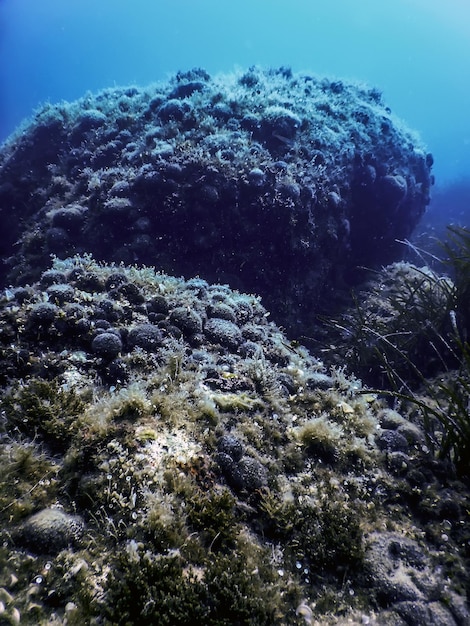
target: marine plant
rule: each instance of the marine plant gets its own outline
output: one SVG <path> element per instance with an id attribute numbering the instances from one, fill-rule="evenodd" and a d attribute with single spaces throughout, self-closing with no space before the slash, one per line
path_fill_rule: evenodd
<path id="1" fill-rule="evenodd" d="M 378 388 L 393 388 L 420 383 L 422 375 L 438 371 L 451 360 L 452 351 L 447 344 L 448 331 L 450 327 L 450 313 L 455 307 L 455 286 L 449 277 L 439 275 L 426 267 L 419 268 L 409 263 L 401 262 L 392 264 L 377 274 L 359 294 L 353 294 L 353 306 L 330 324 L 333 331 L 333 358 L 347 363 L 349 369 L 365 382 Z"/>
<path id="2" fill-rule="evenodd" d="M 105 615 L 112 624 L 159 624 L 171 626 L 189 626 L 195 624 L 205 624 L 209 626 L 227 626 L 234 624 L 257 626 L 269 626 L 282 623 L 281 618 L 285 601 L 280 595 L 269 568 L 263 567 L 263 558 L 254 559 L 237 546 L 229 555 L 208 553 L 201 566 L 188 567 L 179 552 L 156 555 L 132 540 L 116 556 L 107 581 Z M 258 567 L 252 567 L 256 559 Z"/>
<path id="3" fill-rule="evenodd" d="M 187 514 L 187 520 L 191 527 L 195 529 L 202 534 L 204 542 L 210 551 L 219 550 L 229 550 L 235 543 L 235 539 L 239 530 L 235 513 L 235 499 L 229 491 L 225 489 L 218 493 L 214 493 L 207 495 L 199 493 L 191 499 Z"/>
<path id="4" fill-rule="evenodd" d="M 459 475 L 470 479 L 470 345 L 457 334 L 454 338 L 455 349 L 454 356 L 458 361 L 458 366 L 430 379 L 423 376 L 421 387 L 417 390 L 413 390 L 408 387 L 402 391 L 392 390 L 386 391 L 387 394 L 401 402 L 414 417 L 422 421 L 428 444 L 440 459 L 447 459 L 451 461 Z"/>
<path id="5" fill-rule="evenodd" d="M 41 435 L 45 443 L 55 451 L 65 451 L 78 427 L 77 418 L 83 410 L 85 405 L 82 399 L 74 390 L 61 388 L 56 380 L 49 381 L 39 378 L 31 378 L 28 382 L 18 381 L 9 388 L 0 403 L 0 407 L 5 413 L 11 427 L 15 428 L 26 436 L 32 439 L 37 435 Z"/>
<path id="6" fill-rule="evenodd" d="M 468 341 L 470 326 L 470 230 L 459 227 L 449 227 L 449 237 L 441 244 L 446 256 L 443 261 L 451 276 L 443 276 L 426 267 L 419 268 L 408 263 L 396 263 L 382 271 L 347 313 L 333 324 L 344 340 L 345 347 L 340 351 L 351 369 L 359 373 L 368 384 L 400 403 L 423 424 L 429 446 L 439 458 L 450 460 L 460 475 L 470 477 L 470 347 Z"/>
<path id="7" fill-rule="evenodd" d="M 463 333 L 463 339 L 468 340 L 470 329 L 470 311 L 469 307 L 470 301 L 470 229 L 463 227 L 449 226 L 447 239 L 441 244 L 446 257 L 444 261 L 445 265 L 449 268 L 455 288 L 455 311 L 457 312 Z"/>
<path id="8" fill-rule="evenodd" d="M 418 409 L 424 419 L 425 429 L 433 449 L 437 451 L 439 458 L 450 459 L 460 475 L 470 478 L 470 347 L 469 343 L 470 321 L 469 307 L 470 301 L 470 230 L 463 227 L 448 226 L 448 238 L 441 244 L 446 256 L 443 261 L 450 271 L 453 283 L 453 288 L 448 301 L 453 306 L 445 311 L 448 323 L 438 335 L 440 349 L 439 355 L 442 366 L 442 373 L 435 379 L 422 378 L 423 394 L 405 393 L 404 399 Z"/>
<path id="9" fill-rule="evenodd" d="M 260 522 L 267 537 L 274 540 L 285 540 L 287 545 L 286 558 L 300 570 L 298 563 L 302 564 L 306 584 L 318 584 L 327 579 L 341 580 L 345 572 L 352 576 L 359 570 L 364 557 L 363 532 L 360 519 L 363 512 L 354 506 L 341 486 L 326 478 L 319 483 L 311 497 L 295 497 L 290 501 L 284 501 L 274 493 L 268 491 L 262 495 L 260 506 Z"/>
<path id="10" fill-rule="evenodd" d="M 45 452 L 37 442 L 29 442 L 25 440 L 11 441 L 0 448 L 0 471 L 2 478 L 0 485 L 0 521 L 4 524 L 18 521 L 30 513 L 48 504 L 50 500 L 57 494 L 59 482 L 58 477 L 60 468 L 57 462 Z"/>
<path id="11" fill-rule="evenodd" d="M 298 438 L 305 447 L 308 453 L 330 463 L 338 459 L 339 455 L 340 440 L 343 434 L 339 426 L 328 421 L 324 415 L 305 422 L 298 432 Z"/>

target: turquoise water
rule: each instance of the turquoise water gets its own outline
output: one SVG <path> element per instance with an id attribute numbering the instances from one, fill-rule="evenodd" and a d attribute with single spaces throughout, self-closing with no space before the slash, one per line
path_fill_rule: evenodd
<path id="1" fill-rule="evenodd" d="M 470 177 L 470 0 L 326 0 L 149 0 L 0 0 L 0 142 L 42 102 L 77 99 L 88 90 L 95 91 L 108 86 L 133 84 L 144 85 L 165 78 L 173 72 L 199 66 L 213 74 L 255 64 L 266 66 L 288 65 L 293 69 L 365 81 L 383 89 L 388 105 L 412 127 L 418 130 L 435 157 L 435 175 L 439 186 Z"/>

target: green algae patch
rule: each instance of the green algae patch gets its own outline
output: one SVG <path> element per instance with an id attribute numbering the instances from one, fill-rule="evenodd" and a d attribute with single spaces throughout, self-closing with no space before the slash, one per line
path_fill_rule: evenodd
<path id="1" fill-rule="evenodd" d="M 257 409 L 262 409 L 264 406 L 263 402 L 258 398 L 254 398 L 242 393 L 243 394 L 232 394 L 228 393 L 224 394 L 218 393 L 212 395 L 212 398 L 218 407 L 222 412 L 251 412 Z"/>
<path id="2" fill-rule="evenodd" d="M 33 433 L 39 433 L 45 437 L 52 448 L 64 450 L 75 434 L 77 427 L 77 419 L 83 412 L 85 405 L 84 401 L 74 391 L 61 388 L 58 383 L 57 379 L 49 380 L 34 378 L 26 382 L 16 383 L 1 399 L 0 406 L 7 416 L 9 422 L 26 435 Z"/>

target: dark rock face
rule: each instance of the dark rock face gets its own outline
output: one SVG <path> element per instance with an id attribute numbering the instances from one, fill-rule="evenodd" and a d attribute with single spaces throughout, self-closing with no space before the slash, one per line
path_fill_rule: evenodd
<path id="1" fill-rule="evenodd" d="M 25 283 L 37 279 L 52 254 L 62 257 L 87 251 L 101 260 L 152 265 L 167 272 L 188 277 L 198 274 L 211 282 L 228 282 L 233 287 L 260 294 L 276 318 L 291 329 L 303 328 L 336 280 L 354 277 L 356 266 L 386 264 L 396 256 L 396 239 L 408 237 L 428 204 L 432 161 L 413 136 L 397 124 L 375 90 L 281 70 L 261 71 L 253 68 L 244 74 L 210 78 L 202 69 L 179 74 L 169 83 L 146 89 L 110 90 L 68 105 L 46 106 L 22 132 L 13 137 L 0 149 L 0 217 L 3 227 L 0 255 L 6 260 L 0 275 L 1 282 Z"/>

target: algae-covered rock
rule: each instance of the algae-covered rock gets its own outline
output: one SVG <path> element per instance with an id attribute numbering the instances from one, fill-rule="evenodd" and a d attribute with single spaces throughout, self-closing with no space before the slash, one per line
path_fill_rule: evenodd
<path id="1" fill-rule="evenodd" d="M 329 368 L 275 324 L 306 332 L 324 300 L 357 274 L 358 265 L 379 266 L 395 258 L 397 241 L 409 235 L 429 200 L 432 158 L 385 106 L 375 89 L 281 70 L 252 70 L 213 78 L 201 69 L 179 74 L 163 85 L 105 91 L 70 104 L 48 105 L 0 148 L 0 217 L 3 224 L 1 281 L 13 283 L 0 293 L 0 475 L 0 618 L 9 623 L 118 624 L 183 624 L 272 626 L 340 623 L 380 625 L 428 624 L 462 626 L 469 621 L 469 488 L 435 446 L 445 433 L 414 414 L 398 403 L 392 408 L 345 369 L 355 363 L 373 381 L 384 377 L 380 353 L 403 381 L 415 359 L 437 352 L 429 342 L 429 320 L 445 324 L 454 284 L 426 269 L 398 262 L 379 273 L 360 299 L 362 308 L 335 320 L 328 345 Z M 390 340 L 395 336 L 405 361 L 400 362 Z"/>
<path id="2" fill-rule="evenodd" d="M 54 554 L 69 546 L 77 545 L 82 537 L 85 530 L 85 525 L 82 519 L 78 516 L 68 514 L 59 509 L 52 508 L 48 508 L 40 511 L 28 518 L 21 527 L 17 534 L 18 541 L 29 548 L 35 553 L 42 554 Z"/>
<path id="3" fill-rule="evenodd" d="M 422 430 L 337 367 L 329 368 L 289 339 L 269 318 L 259 298 L 196 278 L 185 280 L 144 268 L 99 264 L 89 256 L 58 260 L 27 288 L 3 290 L 0 299 L 0 472 L 8 479 L 0 482 L 0 593 L 7 617 L 19 614 L 25 623 L 186 624 L 276 626 L 311 623 L 398 624 L 417 619 L 462 626 L 468 617 L 464 594 L 468 582 L 468 491 L 446 464 L 435 459 L 426 446 Z M 68 298 L 46 307 L 50 285 L 66 285 Z"/>
<path id="4" fill-rule="evenodd" d="M 278 322 L 297 330 L 306 328 L 325 297 L 346 279 L 353 279 L 359 266 L 379 266 L 397 257 L 397 239 L 408 238 L 429 200 L 432 160 L 417 137 L 389 112 L 378 91 L 362 85 L 291 72 L 285 68 L 264 71 L 253 67 L 248 72 L 212 77 L 200 69 L 179 73 L 166 83 L 149 87 L 107 90 L 69 104 L 47 105 L 0 149 L 0 217 L 3 226 L 0 254 L 7 261 L 1 272 L 1 282 L 36 280 L 52 254 L 63 256 L 88 251 L 101 260 L 152 265 L 174 275 L 201 276 L 211 282 L 228 282 L 231 286 L 262 295 Z"/>

